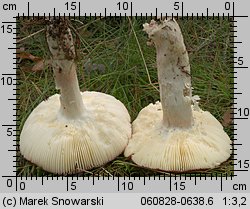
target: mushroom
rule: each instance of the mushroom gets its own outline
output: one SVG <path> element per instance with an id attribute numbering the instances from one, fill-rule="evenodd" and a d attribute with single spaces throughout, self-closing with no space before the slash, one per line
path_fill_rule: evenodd
<path id="1" fill-rule="evenodd" d="M 198 105 L 199 96 L 192 97 L 192 93 L 190 69 L 189 59 L 180 28 L 174 19 L 167 19 L 158 24 L 153 19 L 150 24 L 144 24 L 144 30 L 155 45 L 157 54 L 157 61 L 158 77 L 160 89 L 160 97 L 161 101 L 154 104 L 150 104 L 140 111 L 139 115 L 132 124 L 133 133 L 128 145 L 124 153 L 126 157 L 131 157 L 134 162 L 140 166 L 167 171 L 179 172 L 202 169 L 213 168 L 219 165 L 230 157 L 231 149 L 231 141 L 216 118 L 206 111 L 201 110 Z"/>
<path id="2" fill-rule="evenodd" d="M 98 92 L 90 91 L 80 92 L 76 73 L 75 52 L 72 35 L 66 20 L 52 20 L 48 26 L 46 34 L 48 46 L 53 58 L 53 68 L 57 90 L 60 89 L 61 95 L 55 94 L 39 104 L 31 113 L 27 119 L 23 127 L 20 138 L 20 151 L 25 158 L 41 167 L 47 171 L 60 174 L 73 173 L 83 171 L 95 167 L 100 166 L 114 159 L 123 152 L 131 135 L 131 130 L 130 117 L 127 110 L 123 104 L 113 96 Z"/>

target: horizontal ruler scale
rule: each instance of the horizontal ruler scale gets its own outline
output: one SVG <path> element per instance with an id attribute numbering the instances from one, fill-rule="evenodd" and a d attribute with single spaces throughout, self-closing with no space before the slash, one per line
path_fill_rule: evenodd
<path id="1" fill-rule="evenodd" d="M 209 177 L 201 177 L 197 176 L 192 178 L 188 177 L 166 177 L 164 181 L 164 177 L 159 178 L 159 177 L 113 177 L 66 177 L 28 177 L 18 178 L 5 176 L 5 178 L 1 180 L 1 185 L 8 186 L 6 191 L 11 192 L 42 192 L 45 188 L 52 192 L 65 192 L 69 191 L 76 192 L 83 192 L 88 193 L 89 191 L 94 192 L 101 191 L 105 193 L 116 192 L 133 192 L 137 193 L 140 192 L 145 193 L 151 192 L 155 193 L 168 192 L 180 192 L 185 193 L 197 191 L 197 190 L 202 193 L 207 193 L 215 191 L 244 193 L 249 192 L 249 187 L 237 177 L 232 178 L 216 177 L 211 178 Z"/>
<path id="2" fill-rule="evenodd" d="M 88 2 L 88 4 L 84 4 L 84 2 L 78 1 L 67 1 L 58 3 L 54 2 L 50 2 L 50 9 L 46 8 L 46 6 L 41 2 L 36 2 L 34 6 L 32 2 L 26 2 L 26 4 L 17 3 L 13 6 L 9 5 L 7 9 L 2 9 L 7 13 L 14 10 L 18 16 L 26 16 L 30 17 L 35 16 L 42 16 L 46 15 L 55 16 L 75 16 L 90 16 L 94 17 L 103 16 L 138 16 L 146 16 L 150 17 L 161 16 L 161 14 L 164 16 L 188 16 L 192 17 L 198 16 L 202 16 L 206 17 L 211 16 L 226 16 L 243 17 L 247 17 L 247 15 L 240 15 L 235 13 L 235 9 L 241 11 L 241 14 L 244 14 L 245 8 L 242 7 L 238 8 L 240 4 L 235 8 L 235 4 L 234 1 L 223 1 L 217 2 L 220 4 L 212 4 L 209 2 L 201 2 L 197 1 L 194 6 L 188 2 L 176 1 L 172 1 L 164 2 L 164 6 L 157 7 L 157 1 L 145 1 L 142 0 L 138 1 L 109 1 L 108 6 L 106 2 L 100 2 L 96 3 L 95 1 Z M 168 15 L 166 15 L 166 10 L 167 8 Z M 246 10 L 245 14 L 247 14 Z"/>

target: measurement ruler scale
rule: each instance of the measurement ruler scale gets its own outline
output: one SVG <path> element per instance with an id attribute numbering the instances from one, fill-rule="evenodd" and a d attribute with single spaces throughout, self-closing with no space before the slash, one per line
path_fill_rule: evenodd
<path id="1" fill-rule="evenodd" d="M 239 207 L 247 207 L 249 203 L 249 158 L 248 149 L 250 145 L 247 132 L 249 125 L 249 97 L 250 92 L 247 87 L 249 74 L 248 67 L 248 54 L 247 50 L 249 45 L 248 28 L 249 21 L 247 8 L 249 3 L 245 1 L 238 2 L 232 1 L 201 2 L 191 1 L 172 1 L 168 2 L 160 1 L 149 2 L 143 1 L 112 1 L 101 3 L 96 1 L 86 2 L 81 1 L 47 2 L 31 2 L 27 1 L 7 2 L 2 1 L 0 5 L 1 14 L 0 18 L 1 24 L 1 51 L 3 66 L 1 70 L 1 93 L 2 97 L 1 123 L 2 127 L 1 131 L 2 141 L 0 149 L 2 166 L 0 182 L 1 188 L 1 203 L 3 207 L 15 207 L 31 205 L 46 205 L 50 207 L 81 205 L 99 205 L 104 208 L 117 207 L 143 208 L 147 207 L 168 206 L 190 207 L 197 205 L 213 208 L 222 208 L 226 206 Z M 19 80 L 18 76 L 19 64 L 16 59 L 17 42 L 19 38 L 18 29 L 16 23 L 23 18 L 31 19 L 39 16 L 40 17 L 70 16 L 76 19 L 82 20 L 87 17 L 96 18 L 107 18 L 111 16 L 117 18 L 133 16 L 138 19 L 142 17 L 152 18 L 168 16 L 178 18 L 186 17 L 191 21 L 198 17 L 206 21 L 220 17 L 231 22 L 231 41 L 233 66 L 229 71 L 234 80 L 233 94 L 232 96 L 234 108 L 233 119 L 234 142 L 232 159 L 234 160 L 234 174 L 225 176 L 220 173 L 212 176 L 199 173 L 194 173 L 145 176 L 116 177 L 111 174 L 107 177 L 97 174 L 91 174 L 87 177 L 77 176 L 59 176 L 55 175 L 47 176 L 17 176 L 16 168 L 19 158 L 16 153 L 18 148 L 16 144 L 16 137 L 20 134 L 18 117 L 17 113 L 18 105 L 18 91 Z"/>

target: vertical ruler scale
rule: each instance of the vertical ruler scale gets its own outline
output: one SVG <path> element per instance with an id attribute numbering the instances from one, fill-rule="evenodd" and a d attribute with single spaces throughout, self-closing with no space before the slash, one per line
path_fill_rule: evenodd
<path id="1" fill-rule="evenodd" d="M 16 90 L 18 85 L 17 72 L 18 62 L 16 58 L 16 52 L 18 47 L 16 43 L 16 19 L 10 17 L 5 19 L 1 19 L 1 44 L 5 49 L 5 55 L 2 51 L 1 56 L 2 56 L 3 68 L 1 72 L 1 95 L 6 99 L 2 99 L 2 106 L 3 110 L 1 114 L 2 115 L 1 120 L 2 129 L 1 136 L 8 144 L 8 148 L 4 146 L 0 147 L 4 149 L 1 153 L 5 153 L 8 152 L 8 157 L 5 162 L 5 163 L 9 165 L 6 169 L 6 175 L 16 175 L 16 163 L 17 159 L 16 155 L 17 147 L 16 140 L 17 132 L 16 115 L 17 102 L 16 97 Z M 3 10 L 13 10 L 16 8 L 14 4 L 5 4 L 1 6 Z"/>
<path id="2" fill-rule="evenodd" d="M 234 111 L 233 117 L 235 118 L 234 123 L 235 133 L 234 137 L 235 141 L 234 140 L 236 150 L 235 153 L 238 154 L 234 156 L 234 169 L 239 178 L 241 176 L 247 178 L 248 174 L 249 166 L 249 154 L 246 148 L 248 146 L 248 140 L 246 140 L 246 136 L 243 130 L 247 130 L 247 127 L 249 127 L 249 95 L 250 97 L 249 91 L 247 91 L 246 85 L 248 82 L 247 76 L 249 75 L 249 59 L 248 52 L 249 40 L 247 37 L 247 31 L 244 30 L 244 25 L 246 25 L 248 21 L 248 18 L 245 18 L 244 15 L 234 15 L 237 16 L 233 19 L 234 23 L 234 28 L 230 29 L 233 33 L 234 45 L 234 52 L 233 56 L 234 60 L 234 80 L 235 84 L 234 95 L 235 100 Z M 237 9 L 243 9 L 241 6 L 234 3 L 234 7 L 237 12 Z"/>
<path id="3" fill-rule="evenodd" d="M 116 207 L 125 208 L 142 208 L 164 206 L 171 208 L 177 206 L 185 208 L 197 205 L 210 208 L 222 208 L 226 206 L 237 207 L 249 207 L 249 185 L 249 174 L 250 158 L 249 154 L 250 144 L 248 137 L 250 107 L 249 102 L 250 95 L 249 86 L 249 52 L 250 44 L 248 27 L 249 23 L 248 11 L 249 5 L 247 0 L 239 2 L 230 0 L 220 1 L 166 1 L 114 1 L 102 2 L 95 0 L 90 2 L 84 1 L 43 1 L 35 2 L 23 0 L 14 3 L 0 2 L 0 14 L 1 74 L 0 86 L 1 104 L 1 130 L 0 134 L 1 138 L 0 154 L 1 160 L 0 179 L 1 195 L 1 207 L 12 207 L 27 206 L 28 199 L 35 207 L 40 204 L 34 202 L 34 198 L 40 199 L 41 205 L 62 208 L 75 205 L 98 205 L 102 208 L 112 208 Z M 207 22 L 210 18 L 231 19 L 231 37 L 227 44 L 231 46 L 231 55 L 232 65 L 227 67 L 233 82 L 232 104 L 233 114 L 232 138 L 233 148 L 232 162 L 234 174 L 230 176 L 224 176 L 220 173 L 205 175 L 198 173 L 187 173 L 182 175 L 173 173 L 166 173 L 161 175 L 143 176 L 134 176 L 118 177 L 109 172 L 105 177 L 96 173 L 91 173 L 87 176 L 75 175 L 60 176 L 51 174 L 39 176 L 28 176 L 20 174 L 16 176 L 19 159 L 18 145 L 17 140 L 20 133 L 19 125 L 25 121 L 19 121 L 19 93 L 23 96 L 19 89 L 19 73 L 23 73 L 19 70 L 19 59 L 17 55 L 19 46 L 19 23 L 23 18 L 31 20 L 37 17 L 44 18 L 45 16 L 51 18 L 69 16 L 77 22 L 82 23 L 89 15 L 93 19 L 115 16 L 116 18 L 133 16 L 137 19 L 147 17 L 148 21 L 152 18 L 168 16 L 178 19 L 184 17 L 191 21 L 198 17 Z M 54 194 L 46 194 L 45 191 Z"/>

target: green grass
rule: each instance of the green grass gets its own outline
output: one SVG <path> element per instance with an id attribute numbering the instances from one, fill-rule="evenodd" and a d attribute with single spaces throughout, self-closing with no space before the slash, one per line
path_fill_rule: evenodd
<path id="1" fill-rule="evenodd" d="M 81 22 L 72 20 L 72 26 L 76 29 L 78 34 L 75 37 L 77 50 L 78 78 L 81 90 L 99 91 L 112 95 L 124 103 L 130 113 L 132 121 L 136 118 L 140 110 L 149 104 L 156 102 L 159 98 L 157 75 L 154 47 L 147 46 L 147 36 L 142 30 L 142 24 L 147 20 L 137 20 L 133 19 L 131 23 L 128 19 L 116 20 L 96 20 L 92 19 Z M 231 99 L 230 98 L 230 50 L 229 46 L 230 38 L 229 20 L 215 19 L 217 20 L 180 20 L 178 21 L 182 30 L 187 49 L 189 51 L 192 76 L 192 82 L 194 89 L 193 94 L 199 95 L 201 99 L 200 106 L 203 110 L 209 111 L 221 122 L 223 114 L 230 106 Z M 39 72 L 32 72 L 28 69 L 33 63 L 24 59 L 21 64 L 20 77 L 20 130 L 31 112 L 38 104 L 46 98 L 58 92 L 55 87 L 52 70 L 49 66 Z M 139 167 L 132 162 L 121 155 L 111 162 L 101 167 L 93 169 L 80 175 L 98 174 L 103 175 L 150 175 L 164 173 Z M 23 41 L 19 44 L 25 51 L 33 55 L 48 59 L 50 55 L 46 44 L 44 31 Z M 51 175 L 35 165 L 25 160 L 21 155 L 18 170 L 18 175 Z M 45 27 L 42 21 L 33 21 L 23 20 L 20 24 L 20 28 L 21 37 L 26 37 L 35 32 Z M 89 58 L 92 63 L 101 64 L 105 65 L 105 72 L 92 72 L 88 73 L 82 68 Z M 203 173 L 214 175 L 217 173 L 230 174 L 231 165 L 229 161 L 222 164 L 220 167 L 210 170 L 203 171 Z M 147 67 L 152 83 L 150 84 L 143 59 L 145 59 Z M 227 133 L 231 134 L 230 130 L 226 129 Z M 139 44 L 142 51 L 139 48 Z"/>

